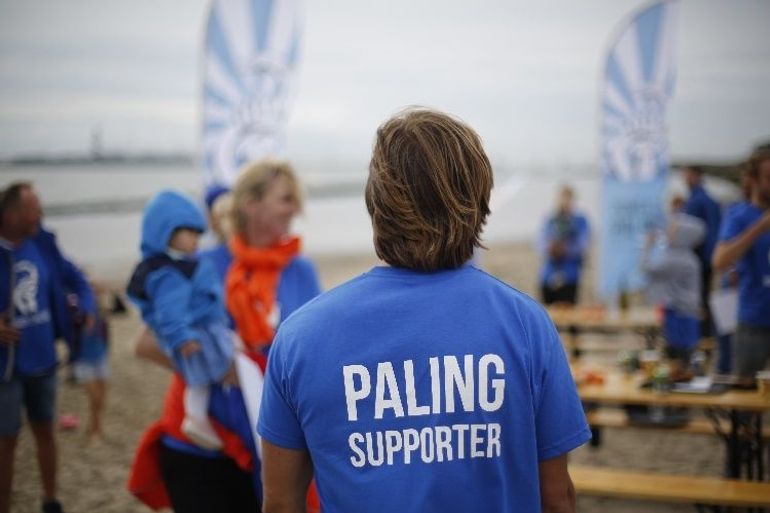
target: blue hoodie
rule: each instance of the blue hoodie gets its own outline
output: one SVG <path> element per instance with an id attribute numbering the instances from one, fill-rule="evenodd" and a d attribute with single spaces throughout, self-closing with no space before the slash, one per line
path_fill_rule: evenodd
<path id="1" fill-rule="evenodd" d="M 168 252 L 168 244 L 174 231 L 182 227 L 205 232 L 206 224 L 202 213 L 190 199 L 174 191 L 163 191 L 154 197 L 143 210 L 141 249 L 143 259 L 132 275 L 127 291 L 130 298 L 140 309 L 144 320 L 157 335 L 161 348 L 174 362 L 176 369 L 181 372 L 188 385 L 210 384 L 219 380 L 228 368 L 232 357 L 232 341 L 224 306 L 222 285 L 212 264 L 206 260 L 198 261 L 193 254 L 182 258 L 171 256 Z M 202 351 L 184 359 L 177 349 L 190 340 L 199 341 Z"/>
<path id="2" fill-rule="evenodd" d="M 57 359 L 54 344 L 55 338 L 62 338 L 68 343 L 72 357 L 77 349 L 74 325 L 74 320 L 68 307 L 66 297 L 68 293 L 77 294 L 81 311 L 91 314 L 95 314 L 95 300 L 91 288 L 83 275 L 75 265 L 63 257 L 52 233 L 40 228 L 37 234 L 26 241 L 17 248 L 0 247 L 0 312 L 8 311 L 10 298 L 9 281 L 10 276 L 9 261 L 18 259 L 24 254 L 27 258 L 31 257 L 36 266 L 41 266 L 38 272 L 41 281 L 37 284 L 42 301 L 41 305 L 47 304 L 50 314 L 50 324 L 40 324 L 23 328 L 21 342 L 12 350 L 0 345 L 0 381 L 7 380 L 12 372 L 18 375 L 42 375 L 50 372 L 56 367 Z"/>

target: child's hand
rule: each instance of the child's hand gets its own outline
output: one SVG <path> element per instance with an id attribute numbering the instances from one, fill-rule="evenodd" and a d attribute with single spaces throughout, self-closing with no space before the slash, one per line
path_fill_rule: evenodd
<path id="1" fill-rule="evenodd" d="M 201 351 L 201 347 L 199 342 L 194 340 L 189 340 L 182 344 L 179 349 L 181 355 L 185 358 L 189 357 L 193 354 Z"/>
<path id="2" fill-rule="evenodd" d="M 239 384 L 237 376 L 234 365 L 233 366 L 232 362 L 227 372 L 224 375 L 221 381 L 223 385 L 233 386 L 237 386 Z"/>

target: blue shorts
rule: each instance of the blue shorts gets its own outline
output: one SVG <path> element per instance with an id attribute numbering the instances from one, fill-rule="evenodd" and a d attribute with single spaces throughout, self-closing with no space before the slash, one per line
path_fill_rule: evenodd
<path id="1" fill-rule="evenodd" d="M 21 415 L 22 405 L 25 409 L 28 421 L 35 423 L 50 423 L 54 420 L 57 378 L 55 373 L 47 375 L 29 377 L 15 376 L 8 382 L 0 382 L 0 431 L 0 436 L 15 436 L 21 430 Z"/>

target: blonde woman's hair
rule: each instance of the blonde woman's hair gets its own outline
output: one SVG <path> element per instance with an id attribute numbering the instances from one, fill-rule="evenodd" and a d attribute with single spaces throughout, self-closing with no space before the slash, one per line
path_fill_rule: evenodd
<path id="1" fill-rule="evenodd" d="M 243 206 L 247 200 L 261 200 L 269 187 L 277 177 L 283 177 L 287 179 L 298 211 L 302 210 L 303 202 L 302 193 L 293 168 L 287 161 L 281 160 L 267 159 L 246 164 L 242 169 L 232 190 L 233 203 L 231 207 L 233 227 L 236 234 L 244 235 L 247 222 L 246 216 L 243 211 Z"/>
<path id="2" fill-rule="evenodd" d="M 424 108 L 411 108 L 399 113 L 379 127 L 372 154 L 365 194 L 366 205 L 372 220 L 375 250 L 379 257 L 393 266 L 428 271 L 460 267 L 471 258 L 475 247 L 483 247 L 480 238 L 482 228 L 490 211 L 489 201 L 493 180 L 492 169 L 478 136 L 469 126 L 443 113 Z"/>

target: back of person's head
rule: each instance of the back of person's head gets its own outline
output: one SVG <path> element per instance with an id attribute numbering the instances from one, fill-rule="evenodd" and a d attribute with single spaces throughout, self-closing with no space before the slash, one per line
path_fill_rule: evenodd
<path id="1" fill-rule="evenodd" d="M 248 218 L 244 208 L 248 201 L 261 200 L 275 180 L 280 177 L 285 178 L 289 184 L 298 212 L 302 210 L 303 199 L 298 179 L 292 166 L 288 161 L 272 159 L 266 159 L 247 164 L 243 167 L 232 190 L 232 221 L 234 233 L 244 235 Z"/>
<path id="2" fill-rule="evenodd" d="M 672 248 L 678 248 L 693 249 L 701 243 L 705 237 L 706 229 L 705 223 L 699 218 L 679 212 L 672 215 L 669 227 L 669 243 Z"/>
<path id="3" fill-rule="evenodd" d="M 371 160 L 365 194 L 366 203 L 373 225 L 375 250 L 379 258 L 391 265 L 425 271 L 456 268 L 471 259 L 475 247 L 482 247 L 480 234 L 489 212 L 489 201 L 493 178 L 491 166 L 477 134 L 466 124 L 443 113 L 424 108 L 411 108 L 399 113 L 378 128 Z"/>

